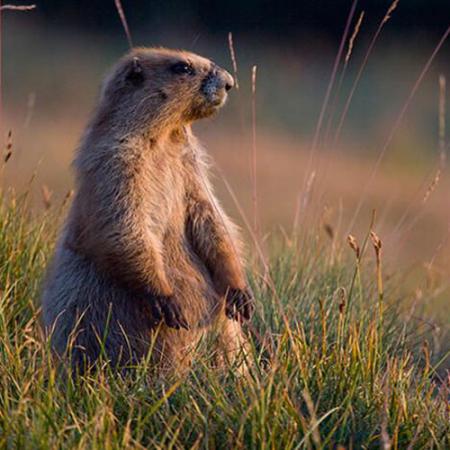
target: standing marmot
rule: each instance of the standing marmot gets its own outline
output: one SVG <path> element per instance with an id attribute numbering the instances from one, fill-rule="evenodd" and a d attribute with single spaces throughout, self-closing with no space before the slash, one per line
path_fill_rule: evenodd
<path id="1" fill-rule="evenodd" d="M 245 279 L 235 228 L 219 207 L 210 190 L 203 153 L 190 128 L 192 121 L 211 115 L 223 105 L 234 83 L 230 74 L 205 58 L 182 51 L 140 48 L 132 51 L 121 59 L 104 82 L 97 108 L 86 130 L 74 163 L 77 177 L 77 192 L 45 284 L 43 296 L 43 318 L 56 352 L 64 356 L 69 349 L 72 363 L 76 368 L 93 363 L 102 352 L 115 364 L 122 365 L 139 361 L 151 349 L 165 365 L 178 366 L 186 361 L 202 336 L 214 330 L 229 357 L 241 347 L 240 319 L 249 319 L 253 311 L 253 301 Z"/>

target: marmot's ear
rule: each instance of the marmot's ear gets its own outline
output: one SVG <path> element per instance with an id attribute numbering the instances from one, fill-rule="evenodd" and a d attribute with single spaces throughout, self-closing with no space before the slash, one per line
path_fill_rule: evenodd
<path id="1" fill-rule="evenodd" d="M 134 57 L 129 67 L 128 68 L 126 75 L 126 80 L 134 85 L 138 85 L 142 83 L 144 80 L 144 73 L 140 62 L 138 57 Z"/>

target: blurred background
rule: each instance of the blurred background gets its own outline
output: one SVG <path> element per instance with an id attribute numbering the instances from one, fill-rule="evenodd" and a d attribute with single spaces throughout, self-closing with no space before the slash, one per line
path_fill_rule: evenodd
<path id="1" fill-rule="evenodd" d="M 444 277 L 450 274 L 449 222 L 450 218 L 450 178 L 445 164 L 448 145 L 449 116 L 446 112 L 450 89 L 450 38 L 443 43 L 428 69 L 419 77 L 450 24 L 450 4 L 449 0 L 352 1 L 313 0 L 276 2 L 263 0 L 153 1 L 122 0 L 135 45 L 184 48 L 214 59 L 217 63 L 234 73 L 229 46 L 229 32 L 233 37 L 239 89 L 232 92 L 227 106 L 217 117 L 197 124 L 195 129 L 215 161 L 214 182 L 226 209 L 246 228 L 242 212 L 261 236 L 281 228 L 289 235 L 295 225 L 312 228 L 319 238 L 344 240 L 350 231 L 361 241 L 369 226 L 373 209 L 377 210 L 376 230 L 384 242 L 385 253 L 392 267 L 402 264 L 412 268 L 432 263 L 432 272 Z M 24 191 L 33 175 L 33 199 L 36 209 L 61 202 L 74 183 L 70 164 L 81 133 L 95 101 L 101 79 L 110 66 L 128 49 L 127 40 L 113 0 L 36 0 L 33 12 L 2 11 L 3 137 L 12 131 L 12 155 L 2 174 L 1 183 Z M 238 208 L 222 178 L 230 184 L 239 204 Z M 335 62 L 342 42 L 341 58 Z"/>

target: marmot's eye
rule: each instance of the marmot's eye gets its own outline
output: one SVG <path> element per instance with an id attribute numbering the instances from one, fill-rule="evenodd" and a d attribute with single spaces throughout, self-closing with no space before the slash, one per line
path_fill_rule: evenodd
<path id="1" fill-rule="evenodd" d="M 195 70 L 191 64 L 184 62 L 180 62 L 173 64 L 170 69 L 173 73 L 178 74 L 184 74 L 193 75 L 195 74 Z"/>

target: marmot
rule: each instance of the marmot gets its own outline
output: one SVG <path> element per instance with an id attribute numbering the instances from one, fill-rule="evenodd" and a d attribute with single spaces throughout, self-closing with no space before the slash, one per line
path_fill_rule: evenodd
<path id="1" fill-rule="evenodd" d="M 75 158 L 76 193 L 44 285 L 42 304 L 44 325 L 51 336 L 52 345 L 57 354 L 66 356 L 69 348 L 72 365 L 79 368 L 94 363 L 101 353 L 118 366 L 134 364 L 146 356 L 151 348 L 153 357 L 167 365 L 176 366 L 186 363 L 201 337 L 212 331 L 216 332 L 228 358 L 241 348 L 243 337 L 241 322 L 250 319 L 254 309 L 254 301 L 246 280 L 236 228 L 220 207 L 213 195 L 208 179 L 204 152 L 191 131 L 192 122 L 212 115 L 225 103 L 228 91 L 234 86 L 233 77 L 213 62 L 192 53 L 161 48 L 136 48 L 123 57 L 104 81 L 97 106 L 83 136 Z"/>

